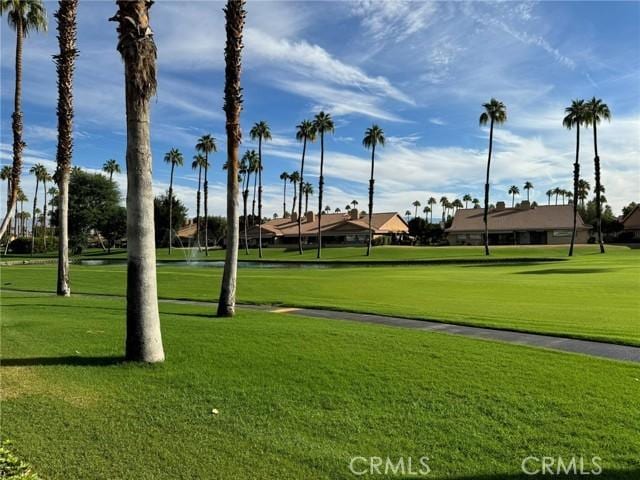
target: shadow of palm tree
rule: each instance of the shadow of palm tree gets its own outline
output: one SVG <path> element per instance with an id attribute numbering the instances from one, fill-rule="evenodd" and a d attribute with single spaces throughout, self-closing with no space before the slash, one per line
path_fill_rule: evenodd
<path id="1" fill-rule="evenodd" d="M 5 367 L 40 366 L 104 366 L 117 365 L 124 362 L 124 357 L 118 356 L 89 357 L 73 356 L 62 356 L 60 357 L 42 357 L 20 358 L 12 358 L 0 360 L 0 366 Z"/>

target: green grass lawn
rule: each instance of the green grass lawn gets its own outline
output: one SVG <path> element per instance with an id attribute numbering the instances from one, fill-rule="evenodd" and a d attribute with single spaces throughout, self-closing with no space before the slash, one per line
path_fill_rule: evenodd
<path id="1" fill-rule="evenodd" d="M 636 345 L 640 344 L 640 251 L 619 247 L 604 255 L 579 250 L 576 257 L 561 263 L 502 265 L 491 264 L 354 267 L 334 269 L 330 268 L 240 268 L 239 273 L 238 295 L 241 302 L 315 307 L 384 314 L 594 339 Z M 222 269 L 202 267 L 159 266 L 158 271 L 160 297 L 216 301 Z M 73 292 L 125 295 L 125 267 L 121 265 L 87 266 L 73 265 L 71 271 Z M 2 288 L 52 292 L 55 287 L 56 265 L 2 267 Z"/>
<path id="2" fill-rule="evenodd" d="M 601 456 L 604 473 L 600 478 L 636 479 L 640 471 L 639 423 L 640 371 L 639 366 L 568 354 L 433 333 L 244 310 L 234 319 L 214 319 L 209 308 L 190 305 L 160 304 L 167 362 L 153 366 L 120 363 L 124 342 L 124 304 L 121 299 L 71 298 L 2 292 L 2 436 L 14 439 L 14 451 L 47 479 L 350 478 L 348 464 L 351 456 L 429 457 L 430 478 L 519 479 L 522 459 L 527 456 Z"/>

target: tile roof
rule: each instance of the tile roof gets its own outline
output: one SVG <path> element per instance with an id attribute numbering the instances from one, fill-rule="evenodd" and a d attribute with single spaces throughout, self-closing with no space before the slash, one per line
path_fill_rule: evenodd
<path id="1" fill-rule="evenodd" d="M 573 229 L 573 205 L 552 205 L 523 209 L 515 208 L 493 209 L 489 211 L 488 218 L 489 231 L 513 231 L 536 230 Z M 451 227 L 445 230 L 449 233 L 464 232 L 475 232 L 484 230 L 483 215 L 483 208 L 474 209 L 459 209 L 455 215 Z M 578 213 L 577 224 L 578 230 L 590 229 L 591 225 L 586 225 Z"/>

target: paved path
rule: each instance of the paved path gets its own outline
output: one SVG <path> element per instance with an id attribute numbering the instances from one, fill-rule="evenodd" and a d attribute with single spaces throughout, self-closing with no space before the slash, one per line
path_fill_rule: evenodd
<path id="1" fill-rule="evenodd" d="M 419 320 L 397 317 L 308 308 L 280 307 L 269 305 L 261 305 L 239 304 L 238 308 L 265 311 L 283 314 L 293 314 L 309 317 L 370 323 L 418 330 L 439 332 L 470 337 L 545 348 L 617 360 L 640 363 L 640 347 L 620 345 L 610 343 L 569 338 L 563 337 L 461 325 L 423 320 Z M 215 306 L 215 302 L 168 299 L 159 299 L 160 303 L 186 304 L 208 306 Z M 121 296 L 109 295 L 73 294 L 79 296 L 124 298 Z M 17 292 L 9 289 L 1 289 L 5 291 Z"/>

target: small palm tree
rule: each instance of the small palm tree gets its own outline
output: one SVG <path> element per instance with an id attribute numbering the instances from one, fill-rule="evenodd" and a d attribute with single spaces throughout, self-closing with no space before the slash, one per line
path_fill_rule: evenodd
<path id="1" fill-rule="evenodd" d="M 198 186 L 196 200 L 197 200 L 196 211 L 196 241 L 199 248 L 200 248 L 200 238 L 201 234 L 200 229 L 200 217 L 201 195 L 202 174 L 203 168 L 208 168 L 207 162 L 205 156 L 201 154 L 197 154 L 193 156 L 192 166 L 192 170 L 198 170 Z"/>
<path id="2" fill-rule="evenodd" d="M 285 171 L 280 174 L 279 178 L 283 181 L 283 218 L 285 217 L 286 213 L 286 187 L 290 177 L 288 172 Z"/>
<path id="3" fill-rule="evenodd" d="M 433 223 L 433 206 L 437 204 L 437 200 L 433 197 L 430 197 L 427 202 L 430 208 L 430 223 Z"/>
<path id="4" fill-rule="evenodd" d="M 196 151 L 205 155 L 204 170 L 204 231 L 205 255 L 208 256 L 208 169 L 210 165 L 209 158 L 209 154 L 217 152 L 217 148 L 216 139 L 210 134 L 205 134 L 199 138 L 195 146 Z"/>
<path id="5" fill-rule="evenodd" d="M 482 125 L 490 124 L 488 159 L 486 173 L 484 208 L 483 220 L 485 229 L 484 236 L 485 255 L 489 255 L 488 220 L 489 198 L 489 184 L 490 166 L 492 153 L 494 124 L 499 125 L 505 123 L 507 119 L 506 106 L 501 102 L 493 98 L 487 103 L 483 104 L 484 110 L 479 118 L 479 124 Z"/>
<path id="6" fill-rule="evenodd" d="M 354 209 L 357 209 L 357 205 L 360 203 L 358 201 L 354 199 L 349 203 L 353 206 L 350 208 Z"/>
<path id="7" fill-rule="evenodd" d="M 555 205 L 558 205 L 558 197 L 563 191 L 560 187 L 556 187 L 553 189 L 553 193 L 555 196 Z"/>
<path id="8" fill-rule="evenodd" d="M 581 207 L 584 208 L 584 203 L 588 196 L 590 189 L 590 185 L 586 180 L 582 179 L 581 178 L 578 182 L 578 197 L 576 197 L 580 200 L 581 204 Z"/>
<path id="9" fill-rule="evenodd" d="M 112 181 L 113 174 L 116 173 L 121 173 L 121 169 L 119 163 L 114 159 L 109 159 L 108 161 L 103 164 L 102 170 L 107 173 L 109 174 L 109 180 Z"/>
<path id="10" fill-rule="evenodd" d="M 21 107 L 22 101 L 22 72 L 23 42 L 32 32 L 47 31 L 47 15 L 43 2 L 39 0 L 0 0 L 0 16 L 6 13 L 9 26 L 16 31 L 15 70 L 14 111 L 12 115 L 13 149 L 13 157 L 11 181 L 11 202 L 0 227 L 0 239 L 7 230 L 17 204 L 17 195 L 20 184 L 20 177 L 22 173 L 22 154 L 25 144 L 22 137 L 23 127 L 23 119 Z"/>
<path id="11" fill-rule="evenodd" d="M 12 175 L 12 168 L 6 164 L 0 171 L 0 180 L 7 182 L 7 212 L 11 207 L 11 193 L 12 187 L 11 189 Z M 10 230 L 10 227 L 7 228 Z"/>
<path id="12" fill-rule="evenodd" d="M 328 214 L 331 210 L 331 207 L 328 205 L 326 205 L 324 209 L 324 212 Z"/>
<path id="13" fill-rule="evenodd" d="M 573 195 L 570 191 L 566 191 L 565 194 L 567 201 L 568 204 L 572 202 Z"/>
<path id="14" fill-rule="evenodd" d="M 428 222 L 428 215 L 431 210 L 430 207 L 426 206 L 425 206 L 422 211 L 425 215 L 425 222 L 429 223 Z"/>
<path id="15" fill-rule="evenodd" d="M 258 240 L 259 258 L 263 258 L 262 243 L 262 193 L 263 189 L 262 184 L 262 172 L 263 168 L 262 153 L 262 145 L 263 141 L 267 141 L 272 139 L 271 133 L 268 125 L 264 120 L 259 122 L 255 123 L 250 132 L 250 137 L 253 141 L 258 140 L 258 164 L 257 168 L 258 172 L 258 219 L 259 223 L 258 227 Z"/>
<path id="16" fill-rule="evenodd" d="M 460 199 L 456 199 L 451 204 L 454 209 L 456 213 L 459 208 L 463 208 L 464 205 L 462 203 Z"/>
<path id="17" fill-rule="evenodd" d="M 412 202 L 412 205 L 415 209 L 414 218 L 417 218 L 418 214 L 417 215 L 418 209 L 419 206 L 420 208 L 421 204 L 418 200 L 414 200 L 416 201 Z"/>
<path id="18" fill-rule="evenodd" d="M 480 200 L 477 198 L 473 198 L 472 203 L 474 206 L 474 208 L 479 208 L 480 206 Z"/>
<path id="19" fill-rule="evenodd" d="M 574 185 L 573 197 L 578 198 L 578 186 L 580 175 L 579 155 L 580 139 L 580 126 L 584 124 L 588 117 L 588 111 L 583 100 L 573 100 L 571 105 L 565 109 L 566 116 L 564 118 L 562 123 L 564 127 L 570 130 L 575 127 L 576 131 L 576 153 L 574 165 Z M 573 255 L 574 246 L 576 237 L 577 227 L 577 202 L 573 203 L 573 227 L 570 247 L 569 252 L 569 256 Z"/>
<path id="20" fill-rule="evenodd" d="M 449 203 L 449 201 L 447 197 L 446 196 L 442 196 L 439 202 L 442 207 L 442 222 L 446 221 L 445 220 L 446 212 L 446 208 Z"/>
<path id="21" fill-rule="evenodd" d="M 334 123 L 330 114 L 329 114 L 322 111 L 315 116 L 313 125 L 316 131 L 320 135 L 321 153 L 320 159 L 319 190 L 319 212 L 317 226 L 317 239 L 318 243 L 317 252 L 317 259 L 321 258 L 321 250 L 322 246 L 321 233 L 322 203 L 323 199 L 324 183 L 323 169 L 324 165 L 324 139 L 325 133 L 333 133 L 335 129 Z"/>
<path id="22" fill-rule="evenodd" d="M 308 203 L 309 195 L 313 195 L 314 191 L 313 186 L 310 182 L 305 182 L 303 189 L 303 193 L 305 197 L 305 215 L 307 211 L 308 213 Z"/>
<path id="23" fill-rule="evenodd" d="M 551 196 L 553 196 L 554 192 L 554 190 L 552 189 L 550 189 L 546 191 L 546 195 L 548 198 L 548 205 L 550 205 L 551 200 Z"/>
<path id="24" fill-rule="evenodd" d="M 43 219 L 42 223 L 43 231 L 43 248 L 47 249 L 46 248 L 47 228 L 47 204 L 48 206 L 47 197 L 48 192 L 47 187 L 47 182 L 53 181 L 53 177 L 49 173 L 45 171 L 44 175 L 42 176 L 41 180 L 43 184 L 44 199 L 43 212 Z"/>
<path id="25" fill-rule="evenodd" d="M 341 210 L 338 206 L 334 211 L 334 213 L 341 213 Z"/>
<path id="26" fill-rule="evenodd" d="M 514 207 L 515 203 L 515 196 L 520 194 L 519 189 L 516 185 L 512 185 L 509 189 L 508 192 L 509 195 L 512 195 L 512 208 Z"/>
<path id="27" fill-rule="evenodd" d="M 28 198 L 21 188 L 17 196 L 17 200 L 20 204 L 20 217 L 21 221 L 20 226 L 20 236 L 25 237 L 25 221 L 24 202 L 28 202 Z M 27 214 L 28 216 L 28 211 Z"/>
<path id="28" fill-rule="evenodd" d="M 164 159 L 165 163 L 171 164 L 169 195 L 169 243 L 168 247 L 169 255 L 171 255 L 172 243 L 173 236 L 172 221 L 173 191 L 173 182 L 174 170 L 176 166 L 183 166 L 183 154 L 177 149 L 173 148 L 165 154 Z"/>
<path id="29" fill-rule="evenodd" d="M 304 182 L 304 168 L 307 143 L 315 141 L 316 135 L 316 131 L 314 123 L 309 120 L 303 120 L 300 124 L 296 126 L 296 140 L 303 143 L 303 147 L 300 172 L 298 207 L 299 212 L 298 219 L 298 242 L 299 254 L 303 254 L 301 226 L 302 218 L 302 214 L 306 213 L 308 205 L 305 205 L 305 212 L 302 212 L 302 197 L 304 193 L 305 197 L 308 201 L 308 193 L 305 193 L 305 187 L 308 184 Z"/>
<path id="30" fill-rule="evenodd" d="M 383 130 L 377 125 L 373 124 L 371 127 L 367 128 L 362 142 L 364 147 L 368 149 L 371 148 L 371 170 L 369 184 L 369 201 L 368 224 L 369 232 L 367 250 L 367 256 L 369 256 L 372 248 L 372 235 L 373 237 L 372 224 L 373 201 L 374 195 L 374 182 L 375 151 L 377 144 L 384 148 L 385 138 Z"/>
<path id="31" fill-rule="evenodd" d="M 35 176 L 36 182 L 33 203 L 32 225 L 31 230 L 31 256 L 34 252 L 35 242 L 35 224 L 37 217 L 36 208 L 37 210 L 37 199 L 39 184 L 48 174 L 44 165 L 38 163 L 31 167 L 32 168 L 28 171 Z"/>
<path id="32" fill-rule="evenodd" d="M 299 172 L 295 171 L 289 175 L 289 180 L 293 185 L 293 195 L 292 210 L 292 214 L 295 213 L 295 208 L 296 206 L 298 189 L 297 187 L 300 180 L 300 176 Z"/>
<path id="33" fill-rule="evenodd" d="M 530 190 L 534 189 L 534 185 L 530 182 L 528 181 L 524 184 L 523 188 L 527 193 L 527 200 L 529 203 L 530 199 Z"/>
<path id="34" fill-rule="evenodd" d="M 242 194 L 243 200 L 243 225 L 244 233 L 245 253 L 249 255 L 248 242 L 248 213 L 247 208 L 249 192 L 250 179 L 251 173 L 255 172 L 258 162 L 258 156 L 256 150 L 247 150 L 242 158 L 242 167 L 245 172 L 243 190 Z"/>
<path id="35" fill-rule="evenodd" d="M 584 124 L 593 126 L 594 154 L 595 184 L 596 202 L 596 216 L 598 241 L 601 253 L 605 253 L 604 243 L 602 237 L 602 201 L 600 188 L 601 184 L 600 158 L 598 154 L 597 133 L 597 126 L 602 120 L 606 120 L 610 121 L 611 117 L 611 113 L 608 106 L 599 99 L 593 97 L 586 105 L 587 115 Z"/>
<path id="36" fill-rule="evenodd" d="M 472 196 L 469 194 L 465 194 L 462 199 L 462 201 L 466 202 L 464 204 L 464 208 L 467 209 L 468 207 L 468 202 L 472 201 Z"/>
<path id="37" fill-rule="evenodd" d="M 405 213 L 405 217 L 407 222 L 409 222 L 411 216 L 411 212 L 410 210 L 406 210 Z"/>

